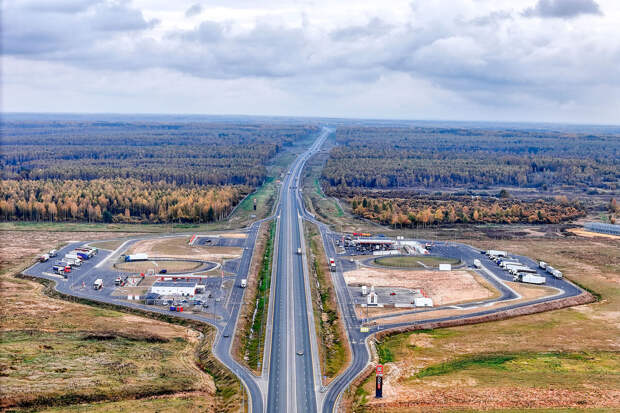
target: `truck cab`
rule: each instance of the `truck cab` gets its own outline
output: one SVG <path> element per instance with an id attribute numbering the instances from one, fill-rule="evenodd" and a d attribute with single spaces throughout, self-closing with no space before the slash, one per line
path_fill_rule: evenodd
<path id="1" fill-rule="evenodd" d="M 240 283 L 240 287 L 242 288 L 246 288 L 247 286 L 247 279 L 242 279 Z"/>
<path id="2" fill-rule="evenodd" d="M 99 290 L 103 288 L 103 280 L 101 279 L 96 279 L 93 286 L 95 290 Z"/>

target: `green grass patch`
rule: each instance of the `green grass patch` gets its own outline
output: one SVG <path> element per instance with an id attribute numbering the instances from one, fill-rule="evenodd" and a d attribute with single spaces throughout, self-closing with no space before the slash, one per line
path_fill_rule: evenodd
<path id="1" fill-rule="evenodd" d="M 514 384 L 541 387 L 552 385 L 560 385 L 565 388 L 576 388 L 585 383 L 591 385 L 620 382 L 620 354 L 615 352 L 523 352 L 521 353 L 501 353 L 469 355 L 426 367 L 414 375 L 412 379 L 422 379 L 427 377 L 463 375 L 474 378 L 479 383 L 498 384 L 504 382 L 509 382 Z"/>
<path id="2" fill-rule="evenodd" d="M 256 295 L 252 299 L 255 306 L 254 316 L 251 327 L 247 337 L 242 337 L 242 353 L 248 357 L 247 364 L 251 369 L 256 370 L 260 367 L 258 363 L 262 363 L 265 337 L 265 332 L 268 310 L 268 304 L 270 291 L 272 267 L 274 248 L 274 242 L 276 227 L 275 220 L 270 223 L 269 232 L 269 236 L 265 248 L 258 276 L 258 287 L 256 291 Z"/>
<path id="3" fill-rule="evenodd" d="M 460 263 L 460 259 L 426 256 L 388 256 L 375 259 L 374 262 L 378 265 L 393 267 L 416 268 L 424 268 L 424 266 L 436 268 L 441 264 L 447 264 L 456 265 Z"/>
<path id="4" fill-rule="evenodd" d="M 471 368 L 489 368 L 505 370 L 505 363 L 514 360 L 516 356 L 512 355 L 476 355 L 428 367 L 418 372 L 414 377 L 419 378 L 449 374 L 454 372 Z"/>

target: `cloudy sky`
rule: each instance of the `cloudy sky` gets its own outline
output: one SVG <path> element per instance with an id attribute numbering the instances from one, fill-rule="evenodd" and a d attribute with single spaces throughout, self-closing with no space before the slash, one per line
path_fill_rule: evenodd
<path id="1" fill-rule="evenodd" d="M 2 62 L 1 85 L 2 111 L 59 112 L 167 113 L 286 115 L 379 118 L 533 121 L 620 124 L 620 0 L 343 0 L 333 1 L 235 0 L 2 0 Z"/>

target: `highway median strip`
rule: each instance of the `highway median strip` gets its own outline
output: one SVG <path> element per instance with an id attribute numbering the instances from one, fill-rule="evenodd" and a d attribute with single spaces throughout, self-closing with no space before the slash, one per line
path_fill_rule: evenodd
<path id="1" fill-rule="evenodd" d="M 257 261 L 252 263 L 249 276 L 246 299 L 242 308 L 233 347 L 233 353 L 239 362 L 245 365 L 259 375 L 263 361 L 263 351 L 265 343 L 265 334 L 270 290 L 275 230 L 275 220 L 264 224 L 260 234 L 255 257 Z"/>

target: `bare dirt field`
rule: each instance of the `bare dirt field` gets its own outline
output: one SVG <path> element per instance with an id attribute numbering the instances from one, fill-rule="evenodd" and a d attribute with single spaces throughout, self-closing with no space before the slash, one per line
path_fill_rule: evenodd
<path id="1" fill-rule="evenodd" d="M 243 249 L 238 247 L 233 247 L 215 246 L 211 247 L 201 246 L 191 246 L 188 244 L 190 236 L 184 236 L 182 237 L 158 238 L 140 241 L 131 246 L 126 253 L 128 254 L 145 253 L 154 258 L 161 257 L 200 259 L 219 262 L 223 259 L 228 259 L 237 258 L 242 255 Z M 226 236 L 232 236 L 235 234 L 226 234 Z M 240 236 L 246 234 L 236 234 Z"/>
<path id="2" fill-rule="evenodd" d="M 569 232 L 582 237 L 591 238 L 606 238 L 611 239 L 620 240 L 620 236 L 609 234 L 598 233 L 585 230 L 586 229 L 577 228 L 566 230 Z"/>
<path id="3" fill-rule="evenodd" d="M 363 267 L 343 273 L 347 284 L 368 285 L 388 287 L 399 287 L 415 289 L 421 289 L 433 300 L 435 305 L 440 305 L 473 300 L 485 299 L 493 296 L 493 292 L 478 282 L 476 278 L 471 272 L 463 270 L 449 271 L 403 270 Z"/>
<path id="4" fill-rule="evenodd" d="M 460 310 L 448 308 L 447 309 L 428 312 L 424 311 L 376 321 L 379 325 L 396 323 L 409 322 L 473 313 L 481 311 L 481 307 Z M 489 307 L 483 307 L 487 309 L 492 308 L 497 309 L 526 301 L 529 301 L 558 293 L 558 290 L 547 287 L 526 285 L 519 283 L 510 283 L 506 283 L 523 297 L 519 299 L 495 304 Z M 365 308 L 357 308 L 358 317 L 362 316 L 365 317 Z M 402 309 L 390 314 L 397 314 L 404 311 Z M 385 313 L 377 312 L 373 315 L 385 315 Z M 373 316 L 372 310 L 368 315 Z"/>
<path id="5" fill-rule="evenodd" d="M 129 233 L 87 232 L 81 232 L 77 233 L 65 232 L 27 231 L 2 231 L 0 234 L 0 268 L 6 268 L 15 265 L 24 260 L 54 248 L 58 248 L 70 241 L 79 241 L 103 239 L 134 235 Z"/>

